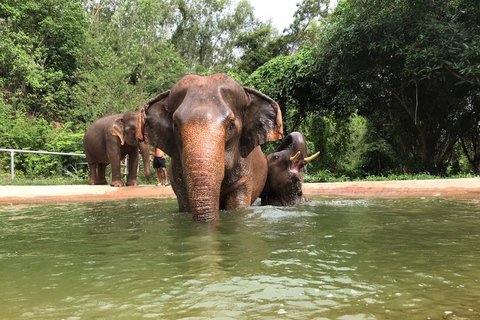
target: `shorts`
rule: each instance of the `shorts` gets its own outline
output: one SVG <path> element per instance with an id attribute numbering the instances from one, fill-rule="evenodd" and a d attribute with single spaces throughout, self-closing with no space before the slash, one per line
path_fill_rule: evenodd
<path id="1" fill-rule="evenodd" d="M 164 168 L 166 167 L 165 158 L 159 157 L 154 157 L 153 166 L 155 168 Z"/>

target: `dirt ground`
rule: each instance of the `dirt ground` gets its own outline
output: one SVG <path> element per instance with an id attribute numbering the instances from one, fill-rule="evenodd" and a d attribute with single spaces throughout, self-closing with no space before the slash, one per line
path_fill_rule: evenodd
<path id="1" fill-rule="evenodd" d="M 354 198 L 436 198 L 466 200 L 480 200 L 480 178 L 468 178 L 466 179 L 421 180 L 358 182 L 314 183 L 307 183 L 303 185 L 303 190 L 307 197 Z M 73 202 L 111 200 L 131 198 L 161 198 L 176 197 L 171 187 L 149 185 L 115 188 L 107 186 L 70 185 L 68 186 L 0 186 L 0 203 L 30 203 L 75 201 Z"/>

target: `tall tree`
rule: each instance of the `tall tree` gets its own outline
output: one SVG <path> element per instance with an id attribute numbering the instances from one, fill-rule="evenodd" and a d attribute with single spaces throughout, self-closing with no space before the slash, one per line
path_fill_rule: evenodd
<path id="1" fill-rule="evenodd" d="M 147 78 L 146 71 L 151 59 L 160 53 L 154 50 L 161 48 L 160 43 L 164 44 L 168 40 L 169 30 L 173 21 L 172 4 L 167 0 L 163 1 L 153 0 L 124 0 L 117 2 L 120 4 L 112 17 L 110 26 L 111 34 L 116 34 L 117 36 L 112 44 L 117 47 L 117 53 L 129 71 L 132 84 L 138 84 L 139 88 L 139 104 L 143 106 L 144 94 L 144 89 Z M 163 45 L 164 49 L 169 46 Z"/>
<path id="2" fill-rule="evenodd" d="M 84 3 L 85 9 L 91 23 L 89 31 L 90 36 L 84 47 L 84 69 L 78 73 L 79 81 L 73 92 L 78 107 L 75 113 L 78 120 L 89 122 L 94 120 L 100 116 L 137 109 L 149 98 L 171 87 L 185 71 L 185 63 L 174 49 L 168 42 L 173 21 L 172 4 L 168 1 L 136 0 L 104 0 L 95 2 L 89 1 Z"/>
<path id="3" fill-rule="evenodd" d="M 193 71 L 204 72 L 208 70 L 220 70 L 232 65 L 236 61 L 235 48 L 236 39 L 242 34 L 254 30 L 258 22 L 253 13 L 253 7 L 245 0 L 239 1 L 237 5 L 233 9 L 231 0 L 174 0 L 176 16 L 176 21 L 171 40 L 175 47 L 180 53 L 185 60 L 189 69 Z"/>
<path id="4" fill-rule="evenodd" d="M 7 0 L 0 2 L 0 33 L 2 40 L 0 44 L 0 85 L 5 96 L 17 108 L 23 109 L 34 116 L 43 116 L 50 120 L 64 118 L 67 114 L 64 107 L 69 105 L 68 88 L 76 82 L 73 76 L 80 66 L 82 55 L 81 48 L 86 36 L 86 22 L 83 9 L 78 2 L 66 0 Z"/>
<path id="5" fill-rule="evenodd" d="M 339 3 L 319 48 L 317 58 L 317 67 L 312 70 L 311 80 L 319 85 L 311 91 L 328 105 L 348 113 L 357 110 L 375 125 L 376 132 L 384 134 L 383 138 L 393 145 L 407 166 L 417 171 L 427 171 L 431 173 L 444 173 L 456 142 L 465 133 L 467 120 L 471 118 L 474 110 L 471 106 L 477 100 L 472 98 L 480 88 L 480 37 L 478 21 L 479 10 L 472 0 L 457 1 L 411 0 L 369 0 L 367 6 L 363 0 L 347 0 Z"/>
<path id="6" fill-rule="evenodd" d="M 270 60 L 279 56 L 286 56 L 291 55 L 303 48 L 316 46 L 321 35 L 323 26 L 330 13 L 330 0 L 304 0 L 298 3 L 296 11 L 292 14 L 295 18 L 292 24 L 279 35 L 277 31 L 270 23 L 261 23 L 252 31 L 241 34 L 235 45 L 241 49 L 241 54 L 236 67 L 241 71 L 250 74 Z"/>
<path id="7" fill-rule="evenodd" d="M 235 44 L 239 49 L 240 47 L 242 53 L 237 65 L 238 70 L 249 75 L 270 60 L 281 55 L 288 55 L 288 49 L 284 37 L 278 35 L 272 28 L 271 24 L 267 24 L 267 25 L 243 34 L 239 36 Z"/>
<path id="8" fill-rule="evenodd" d="M 330 0 L 303 0 L 297 4 L 297 9 L 294 14 L 294 20 L 290 26 L 284 32 L 290 52 L 293 53 L 304 47 L 308 46 L 312 47 L 316 46 L 319 39 L 322 33 L 322 27 L 330 15 L 332 8 L 331 10 Z"/>
<path id="9" fill-rule="evenodd" d="M 480 93 L 478 89 L 477 91 L 471 94 L 471 100 L 469 100 L 466 106 L 467 112 L 472 116 L 466 117 L 464 121 L 465 131 L 460 137 L 460 145 L 472 169 L 472 172 L 476 174 L 480 174 Z"/>

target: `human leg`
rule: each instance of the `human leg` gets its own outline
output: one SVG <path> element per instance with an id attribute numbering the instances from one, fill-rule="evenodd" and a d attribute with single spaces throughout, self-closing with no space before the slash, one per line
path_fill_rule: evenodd
<path id="1" fill-rule="evenodd" d="M 158 184 L 156 185 L 163 185 L 162 183 L 161 168 L 162 170 L 161 163 L 161 158 L 157 157 L 154 157 L 153 166 L 156 172 L 157 176 Z"/>
<path id="2" fill-rule="evenodd" d="M 156 185 L 163 185 L 162 183 L 161 168 L 155 168 L 155 169 L 157 176 L 158 184 Z"/>
<path id="3" fill-rule="evenodd" d="M 168 176 L 167 171 L 165 167 L 162 167 L 162 171 L 163 175 L 165 178 L 165 186 L 168 186 L 169 185 L 168 180 Z"/>

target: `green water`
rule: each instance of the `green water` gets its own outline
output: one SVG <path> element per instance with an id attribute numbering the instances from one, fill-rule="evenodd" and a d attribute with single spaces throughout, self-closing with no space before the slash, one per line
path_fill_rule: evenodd
<path id="1" fill-rule="evenodd" d="M 257 207 L 221 212 L 221 222 L 215 226 L 192 221 L 190 214 L 178 213 L 175 200 L 142 200 L 38 206 L 2 205 L 0 209 L 0 319 L 336 319 L 343 320 L 378 319 L 480 319 L 480 203 L 433 200 L 314 200 L 307 204 L 291 208 Z"/>

